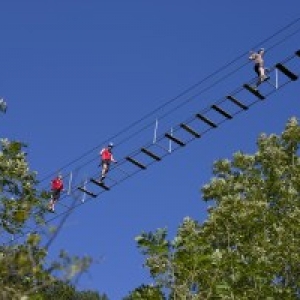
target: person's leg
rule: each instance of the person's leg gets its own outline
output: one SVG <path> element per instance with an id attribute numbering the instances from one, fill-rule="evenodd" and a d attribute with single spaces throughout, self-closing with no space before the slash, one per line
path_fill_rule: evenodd
<path id="1" fill-rule="evenodd" d="M 105 160 L 104 162 L 103 160 L 103 166 L 102 171 L 101 180 L 102 182 L 105 178 L 109 170 L 110 162 L 109 160 Z"/>
<path id="2" fill-rule="evenodd" d="M 254 87 L 257 88 L 261 83 L 261 73 L 260 66 L 259 64 L 255 64 L 255 65 L 254 69 L 256 74 L 257 74 L 257 78 L 258 78 L 256 83 Z"/>
<path id="3" fill-rule="evenodd" d="M 51 210 L 53 213 L 55 209 L 55 205 L 60 195 L 60 191 L 56 190 L 53 190 L 52 193 L 51 198 L 49 204 L 49 208 L 48 206 L 49 210 Z"/>
<path id="4" fill-rule="evenodd" d="M 257 77 L 260 77 L 260 68 L 259 64 L 255 64 L 254 69 L 254 70 L 257 75 Z"/>
<path id="5" fill-rule="evenodd" d="M 262 82 L 267 80 L 271 78 L 270 77 L 268 73 L 269 73 L 269 70 L 265 68 L 264 67 L 263 65 L 261 68 L 261 74 Z"/>
<path id="6" fill-rule="evenodd" d="M 102 164 L 101 181 L 102 179 L 103 181 L 106 175 L 108 170 L 108 166 L 107 161 L 103 161 Z"/>
<path id="7" fill-rule="evenodd" d="M 262 80 L 262 82 L 265 77 L 265 71 L 263 66 L 261 66 L 260 65 L 259 70 L 260 77 Z"/>
<path id="8" fill-rule="evenodd" d="M 104 178 L 107 172 L 107 164 L 108 163 L 104 162 L 102 168 L 102 175 Z"/>
<path id="9" fill-rule="evenodd" d="M 53 210 L 54 202 L 52 196 L 49 202 L 48 207 L 49 210 Z"/>
<path id="10" fill-rule="evenodd" d="M 262 65 L 259 69 L 259 75 L 260 73 L 259 78 L 257 84 L 257 86 L 261 84 L 263 82 L 269 79 L 270 78 L 267 73 L 264 67 Z"/>

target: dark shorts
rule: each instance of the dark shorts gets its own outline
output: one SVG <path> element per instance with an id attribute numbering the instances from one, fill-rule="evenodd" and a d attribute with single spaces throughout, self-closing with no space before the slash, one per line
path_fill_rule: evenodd
<path id="1" fill-rule="evenodd" d="M 262 66 L 263 68 L 263 65 L 259 63 L 257 63 L 256 65 L 255 63 L 254 69 L 257 75 L 260 76 L 260 71 L 259 70 Z"/>
<path id="2" fill-rule="evenodd" d="M 60 197 L 60 190 L 57 190 L 53 189 L 52 192 L 52 197 L 54 200 L 58 200 Z"/>
<path id="3" fill-rule="evenodd" d="M 102 166 L 104 166 L 105 165 L 109 168 L 111 161 L 112 160 L 106 159 L 104 160 L 102 160 Z"/>

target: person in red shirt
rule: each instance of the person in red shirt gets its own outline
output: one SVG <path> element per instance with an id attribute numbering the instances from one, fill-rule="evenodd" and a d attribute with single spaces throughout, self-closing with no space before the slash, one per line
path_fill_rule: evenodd
<path id="1" fill-rule="evenodd" d="M 105 148 L 103 148 L 100 152 L 102 169 L 101 173 L 101 177 L 100 181 L 103 182 L 108 172 L 110 167 L 110 163 L 112 162 L 116 163 L 117 162 L 114 158 L 112 153 L 113 143 L 109 143 L 109 145 Z"/>
<path id="2" fill-rule="evenodd" d="M 48 211 L 54 212 L 56 202 L 59 200 L 61 192 L 63 191 L 64 186 L 63 182 L 62 175 L 58 175 L 57 177 L 52 180 L 51 181 L 51 197 L 48 208 L 50 210 Z"/>

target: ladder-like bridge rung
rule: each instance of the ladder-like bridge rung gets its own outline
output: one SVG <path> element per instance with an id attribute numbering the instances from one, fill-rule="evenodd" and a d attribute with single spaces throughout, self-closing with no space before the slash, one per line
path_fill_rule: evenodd
<path id="1" fill-rule="evenodd" d="M 130 157 L 126 157 L 126 159 L 137 166 L 142 169 L 146 169 L 146 166 L 141 163 Z"/>
<path id="2" fill-rule="evenodd" d="M 243 109 L 246 110 L 248 109 L 248 105 L 247 107 L 246 105 L 242 103 L 238 100 L 232 96 L 230 95 L 229 94 L 226 98 L 231 101 L 238 106 Z"/>
<path id="3" fill-rule="evenodd" d="M 217 125 L 207 118 L 200 114 L 196 114 L 196 117 L 200 119 L 212 127 L 215 128 L 217 127 Z"/>
<path id="4" fill-rule="evenodd" d="M 300 50 L 299 50 L 295 52 L 296 55 L 300 57 Z"/>
<path id="5" fill-rule="evenodd" d="M 245 84 L 243 85 L 245 89 L 246 89 L 261 100 L 263 100 L 266 98 L 256 89 L 255 89 L 249 85 L 247 84 Z"/>
<path id="6" fill-rule="evenodd" d="M 161 159 L 161 158 L 152 152 L 145 148 L 141 148 L 141 151 L 146 154 L 152 158 L 157 161 L 160 161 Z"/>
<path id="7" fill-rule="evenodd" d="M 185 143 L 171 135 L 172 134 L 166 133 L 165 136 L 166 137 L 168 138 L 174 142 L 181 146 L 185 146 Z"/>
<path id="8" fill-rule="evenodd" d="M 232 116 L 228 113 L 216 105 L 215 104 L 210 107 L 215 110 L 216 110 L 216 111 L 224 116 L 229 119 L 232 119 Z"/>
<path id="9" fill-rule="evenodd" d="M 298 78 L 298 76 L 292 72 L 283 65 L 281 63 L 277 63 L 276 66 L 276 68 L 286 75 L 288 77 L 293 81 L 297 80 Z"/>
<path id="10" fill-rule="evenodd" d="M 185 130 L 196 137 L 196 138 L 200 138 L 202 136 L 198 133 L 193 129 L 187 125 L 183 123 L 181 123 L 180 126 Z"/>
<path id="11" fill-rule="evenodd" d="M 91 178 L 90 181 L 95 184 L 99 186 L 108 191 L 110 188 L 103 183 L 103 182 L 96 180 L 93 178 Z"/>
<path id="12" fill-rule="evenodd" d="M 88 195 L 93 197 L 94 199 L 96 196 L 98 196 L 93 193 L 89 191 L 82 187 L 78 187 L 79 190 L 87 194 Z"/>

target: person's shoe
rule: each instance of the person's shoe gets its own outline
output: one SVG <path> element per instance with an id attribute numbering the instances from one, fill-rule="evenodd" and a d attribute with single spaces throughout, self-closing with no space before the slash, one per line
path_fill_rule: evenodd
<path id="1" fill-rule="evenodd" d="M 105 176 L 101 176 L 100 181 L 101 182 L 103 182 L 105 178 Z"/>
<path id="2" fill-rule="evenodd" d="M 55 212 L 54 208 L 50 207 L 48 207 L 49 212 L 54 213 Z"/>
<path id="3" fill-rule="evenodd" d="M 270 76 L 264 75 L 266 76 L 262 77 L 261 81 L 263 82 L 269 80 L 270 78 Z"/>

